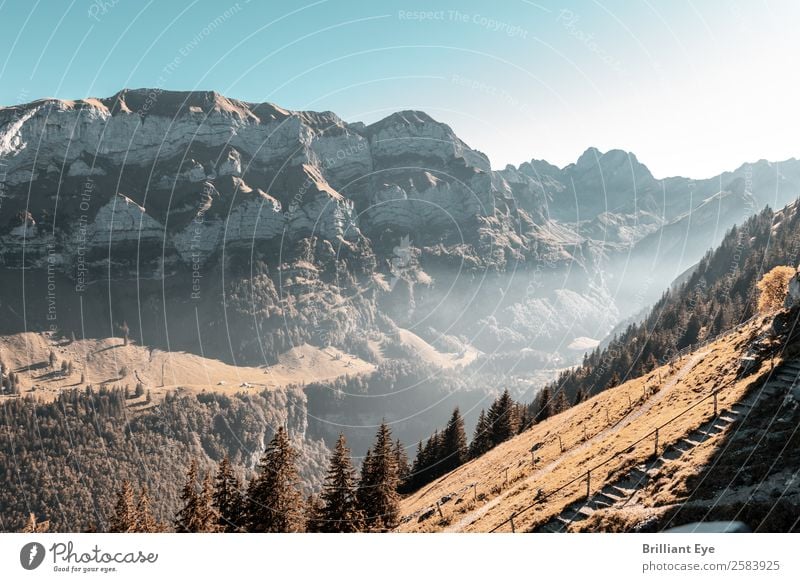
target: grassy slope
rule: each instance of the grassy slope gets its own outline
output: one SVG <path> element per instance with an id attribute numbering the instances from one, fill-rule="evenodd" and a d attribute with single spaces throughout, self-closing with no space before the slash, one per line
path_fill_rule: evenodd
<path id="1" fill-rule="evenodd" d="M 531 504 L 538 489 L 547 494 L 578 477 L 612 455 L 615 460 L 592 472 L 592 491 L 598 489 L 628 468 L 644 461 L 654 452 L 651 438 L 631 450 L 614 456 L 716 388 L 720 388 L 719 405 L 724 408 L 740 401 L 761 374 L 761 369 L 743 380 L 737 380 L 739 359 L 749 343 L 758 335 L 765 322 L 758 320 L 710 344 L 673 365 L 665 365 L 649 374 L 602 393 L 581 404 L 538 425 L 427 486 L 403 500 L 401 513 L 406 519 L 399 531 L 488 531 L 504 521 L 514 512 Z M 586 493 L 586 481 L 580 480 L 514 520 L 518 531 L 543 523 Z M 665 446 L 676 441 L 711 417 L 711 400 L 709 400 L 660 431 L 660 445 Z M 532 467 L 530 448 L 539 444 L 536 467 Z M 442 516 L 430 509 L 449 496 L 441 505 Z M 558 435 L 565 449 L 561 453 Z M 470 486 L 477 483 L 476 492 Z"/>

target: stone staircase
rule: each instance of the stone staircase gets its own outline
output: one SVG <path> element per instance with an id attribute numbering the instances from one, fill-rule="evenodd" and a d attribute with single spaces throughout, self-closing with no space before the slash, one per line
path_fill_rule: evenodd
<path id="1" fill-rule="evenodd" d="M 543 533 L 566 532 L 571 524 L 588 518 L 596 511 L 607 508 L 623 508 L 636 492 L 647 484 L 660 470 L 665 462 L 679 458 L 698 445 L 721 432 L 741 418 L 746 417 L 750 409 L 756 406 L 760 399 L 791 398 L 796 402 L 800 402 L 800 360 L 793 360 L 783 364 L 773 372 L 771 379 L 763 386 L 741 401 L 723 410 L 715 417 L 674 443 L 664 448 L 658 457 L 633 467 L 621 477 L 603 487 L 588 498 L 584 498 L 569 505 L 558 515 L 532 531 Z"/>

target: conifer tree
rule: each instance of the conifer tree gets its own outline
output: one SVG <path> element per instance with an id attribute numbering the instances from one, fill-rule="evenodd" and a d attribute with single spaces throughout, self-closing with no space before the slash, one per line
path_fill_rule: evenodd
<path id="1" fill-rule="evenodd" d="M 322 514 L 323 507 L 322 502 L 319 496 L 312 493 L 306 498 L 305 505 L 305 531 L 309 533 L 324 533 L 324 530 Z"/>
<path id="2" fill-rule="evenodd" d="M 577 391 L 575 397 L 573 405 L 581 404 L 579 403 L 586 401 L 590 396 L 589 392 L 584 386 L 580 386 Z"/>
<path id="3" fill-rule="evenodd" d="M 558 414 L 567 410 L 570 408 L 570 404 L 564 389 L 559 390 L 552 407 L 552 414 Z"/>
<path id="4" fill-rule="evenodd" d="M 175 524 L 176 533 L 197 533 L 206 531 L 207 527 L 207 514 L 204 510 L 203 505 L 203 501 L 198 493 L 198 468 L 197 461 L 193 459 L 190 464 L 187 474 L 187 478 L 180 497 L 183 504 L 176 517 Z"/>
<path id="5" fill-rule="evenodd" d="M 318 514 L 318 531 L 347 533 L 359 531 L 362 527 L 362 520 L 356 495 L 356 477 L 344 435 L 340 433 L 331 457 L 328 471 L 320 497 L 321 505 Z"/>
<path id="6" fill-rule="evenodd" d="M 474 433 L 472 442 L 470 443 L 469 452 L 470 458 L 477 458 L 492 448 L 492 443 L 490 430 L 485 411 L 481 409 Z"/>
<path id="7" fill-rule="evenodd" d="M 516 433 L 516 424 L 514 416 L 514 403 L 507 388 L 498 399 L 496 399 L 490 407 L 488 412 L 487 419 L 493 447 L 511 438 Z"/>
<path id="8" fill-rule="evenodd" d="M 213 532 L 217 531 L 217 526 L 219 519 L 218 515 L 213 505 L 213 485 L 211 475 L 207 473 L 203 480 L 200 494 L 198 507 L 201 527 L 201 532 Z"/>
<path id="9" fill-rule="evenodd" d="M 49 531 L 49 521 L 38 522 L 33 513 L 29 513 L 29 515 L 25 525 L 21 533 L 45 533 Z"/>
<path id="10" fill-rule="evenodd" d="M 618 386 L 622 383 L 622 381 L 617 371 L 614 371 L 610 379 L 606 388 L 612 388 Z"/>
<path id="11" fill-rule="evenodd" d="M 137 514 L 133 488 L 130 482 L 125 479 L 117 495 L 117 499 L 114 509 L 114 514 L 111 518 L 109 525 L 109 530 L 114 533 L 128 533 L 137 531 Z"/>
<path id="12" fill-rule="evenodd" d="M 401 484 L 405 482 L 408 478 L 411 470 L 407 453 L 399 438 L 395 441 L 395 456 L 398 469 L 398 479 Z"/>
<path id="13" fill-rule="evenodd" d="M 217 517 L 217 530 L 227 532 L 236 532 L 241 530 L 242 504 L 242 485 L 231 466 L 229 456 L 225 455 L 218 468 L 215 479 L 212 503 Z"/>
<path id="14" fill-rule="evenodd" d="M 552 412 L 551 405 L 552 407 L 552 393 L 549 386 L 545 386 L 539 393 L 536 401 L 537 405 L 536 407 L 535 422 L 539 423 L 545 420 L 551 416 Z"/>
<path id="15" fill-rule="evenodd" d="M 518 407 L 517 415 L 519 420 L 519 425 L 517 429 L 518 434 L 520 434 L 528 429 L 532 424 L 532 419 L 530 416 L 529 406 L 520 404 Z"/>
<path id="16" fill-rule="evenodd" d="M 468 449 L 466 436 L 463 419 L 460 414 L 460 410 L 457 406 L 453 412 L 447 426 L 444 431 L 442 436 L 441 467 L 441 474 L 448 472 L 462 465 L 468 459 Z"/>
<path id="17" fill-rule="evenodd" d="M 367 529 L 376 530 L 394 529 L 399 521 L 399 496 L 397 492 L 398 481 L 396 459 L 393 447 L 391 432 L 386 423 L 382 422 L 377 433 L 375 443 L 365 458 L 361 473 L 357 495 L 359 508 L 363 514 Z"/>
<path id="18" fill-rule="evenodd" d="M 286 429 L 281 426 L 269 444 L 257 467 L 257 474 L 248 486 L 247 514 L 246 519 L 249 532 L 297 532 L 303 528 L 303 499 L 298 489 L 299 479 L 295 463 L 296 454 L 291 446 Z"/>
<path id="19" fill-rule="evenodd" d="M 138 503 L 136 509 L 136 531 L 142 533 L 155 533 L 163 531 L 163 527 L 154 518 L 151 512 L 151 504 L 147 488 L 143 487 L 141 491 Z"/>

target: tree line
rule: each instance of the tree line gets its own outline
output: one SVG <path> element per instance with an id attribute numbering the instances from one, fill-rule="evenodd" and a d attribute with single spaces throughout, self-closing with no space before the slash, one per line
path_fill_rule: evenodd
<path id="1" fill-rule="evenodd" d="M 298 455 L 284 426 L 278 429 L 260 459 L 254 476 L 246 485 L 225 456 L 212 476 L 210 472 L 201 477 L 197 461 L 191 460 L 180 496 L 180 507 L 171 526 L 179 533 L 247 532 L 260 533 L 389 531 L 399 524 L 399 487 L 405 467 L 399 444 L 393 440 L 388 426 L 384 421 L 378 429 L 374 444 L 367 452 L 358 475 L 355 469 L 344 435 L 340 434 L 330 457 L 328 469 L 320 494 L 304 496 L 296 462 Z M 131 484 L 125 481 L 118 492 L 110 531 L 118 532 L 166 531 L 170 526 L 157 523 L 148 512 L 148 500 L 146 490 L 141 493 L 137 503 Z"/>

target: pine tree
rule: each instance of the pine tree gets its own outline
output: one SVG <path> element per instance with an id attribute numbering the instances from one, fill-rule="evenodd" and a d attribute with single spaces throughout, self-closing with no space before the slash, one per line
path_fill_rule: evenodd
<path id="1" fill-rule="evenodd" d="M 468 452 L 467 439 L 463 419 L 460 414 L 460 410 L 457 406 L 454 410 L 442 436 L 441 467 L 441 474 L 448 472 L 462 465 L 468 459 Z"/>
<path id="2" fill-rule="evenodd" d="M 559 390 L 552 407 L 552 414 L 558 414 L 567 410 L 570 408 L 570 404 L 564 389 Z"/>
<path id="3" fill-rule="evenodd" d="M 481 409 L 474 433 L 472 441 L 469 448 L 469 454 L 470 458 L 477 458 L 492 448 L 492 442 L 490 430 L 485 411 Z"/>
<path id="4" fill-rule="evenodd" d="M 23 529 L 21 533 L 45 533 L 49 531 L 49 527 L 50 525 L 49 521 L 38 522 L 33 513 L 29 513 L 29 516 Z"/>
<path id="5" fill-rule="evenodd" d="M 328 471 L 320 497 L 321 505 L 318 515 L 318 530 L 322 532 L 337 532 L 348 533 L 362 530 L 362 518 L 359 510 L 356 494 L 356 477 L 344 435 L 340 433 L 331 457 Z"/>
<path id="6" fill-rule="evenodd" d="M 518 407 L 517 415 L 519 420 L 519 425 L 517 430 L 518 434 L 520 434 L 528 429 L 532 424 L 532 419 L 530 416 L 529 406 L 520 404 Z"/>
<path id="7" fill-rule="evenodd" d="M 590 396 L 589 392 L 584 386 L 580 386 L 577 391 L 572 405 L 576 405 L 587 400 Z"/>
<path id="8" fill-rule="evenodd" d="M 398 469 L 398 478 L 401 484 L 408 480 L 411 469 L 407 453 L 399 438 L 395 443 L 395 457 Z"/>
<path id="9" fill-rule="evenodd" d="M 382 530 L 393 529 L 399 521 L 399 496 L 397 492 L 398 480 L 396 462 L 392 444 L 392 439 L 390 429 L 383 421 L 376 435 L 375 443 L 365 459 L 362 468 L 357 495 L 359 507 L 363 514 L 367 528 L 373 530 Z"/>
<path id="10" fill-rule="evenodd" d="M 551 416 L 552 412 L 551 408 L 552 404 L 552 393 L 549 386 L 545 386 L 538 394 L 536 402 L 536 407 L 535 422 L 539 423 L 545 420 Z"/>
<path id="11" fill-rule="evenodd" d="M 111 518 L 109 525 L 109 531 L 116 533 L 128 533 L 137 531 L 137 514 L 133 488 L 130 482 L 125 479 L 117 495 L 117 499 L 114 510 L 114 514 Z"/>
<path id="12" fill-rule="evenodd" d="M 213 487 L 211 475 L 207 473 L 203 480 L 199 499 L 198 508 L 199 518 L 201 526 L 200 532 L 213 532 L 217 531 L 217 526 L 219 517 L 213 505 Z"/>
<path id="13" fill-rule="evenodd" d="M 493 447 L 511 438 L 516 432 L 516 420 L 514 417 L 514 403 L 507 388 L 499 398 L 495 400 L 489 409 L 487 419 Z"/>
<path id="14" fill-rule="evenodd" d="M 421 440 L 420 442 L 419 440 L 416 452 L 415 458 L 405 482 L 402 485 L 403 492 L 411 491 L 416 489 L 424 483 L 422 478 L 426 464 L 424 459 L 425 451 Z"/>
<path id="15" fill-rule="evenodd" d="M 301 530 L 303 525 L 303 499 L 298 489 L 299 478 L 295 464 L 296 455 L 291 445 L 285 428 L 280 427 L 269 444 L 257 467 L 257 474 L 248 487 L 247 527 L 249 532 L 296 532 Z"/>
<path id="16" fill-rule="evenodd" d="M 227 454 L 219 464 L 215 479 L 213 497 L 213 507 L 217 515 L 217 530 L 227 532 L 234 532 L 241 531 L 242 505 L 242 486 L 240 481 L 233 471 Z"/>
<path id="17" fill-rule="evenodd" d="M 201 504 L 200 496 L 197 491 L 198 485 L 198 468 L 197 461 L 193 459 L 190 464 L 187 474 L 187 478 L 180 497 L 183 504 L 176 517 L 175 524 L 176 533 L 196 533 L 205 531 L 206 525 Z"/>
<path id="18" fill-rule="evenodd" d="M 685 331 L 678 344 L 679 349 L 692 345 L 698 342 L 701 329 L 701 323 L 697 313 L 692 313 L 687 322 Z"/>
<path id="19" fill-rule="evenodd" d="M 163 531 L 163 527 L 153 518 L 151 511 L 151 504 L 147 488 L 143 486 L 136 509 L 136 532 L 145 533 L 155 533 Z"/>
<path id="20" fill-rule="evenodd" d="M 306 498 L 305 507 L 305 531 L 308 533 L 325 533 L 324 520 L 322 516 L 323 506 L 319 496 L 312 493 Z"/>

